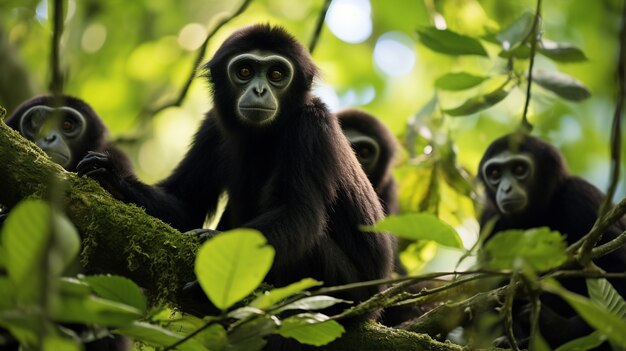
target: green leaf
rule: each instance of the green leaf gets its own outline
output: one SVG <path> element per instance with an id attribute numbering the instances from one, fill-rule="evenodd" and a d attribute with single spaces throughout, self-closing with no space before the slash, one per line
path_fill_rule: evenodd
<path id="1" fill-rule="evenodd" d="M 563 236 L 558 231 L 552 231 L 546 227 L 525 230 L 509 230 L 495 233 L 480 252 L 480 261 L 488 268 L 500 270 L 514 270 L 519 265 L 516 261 L 521 260 L 538 272 L 542 272 L 557 267 L 562 264 L 567 260 L 566 248 L 566 243 Z"/>
<path id="2" fill-rule="evenodd" d="M 333 320 L 329 320 L 327 316 L 320 314 L 303 313 L 290 317 L 284 320 L 277 332 L 280 335 L 287 338 L 291 337 L 303 344 L 313 345 L 318 347 L 329 343 L 340 337 L 345 331 L 344 326 Z"/>
<path id="3" fill-rule="evenodd" d="M 103 275 L 97 275 L 95 276 L 88 276 L 82 279 L 93 289 L 93 291 L 98 295 L 103 298 L 128 305 L 136 308 L 143 314 L 146 310 L 146 300 L 141 290 L 134 282 L 127 278 L 119 276 Z"/>
<path id="4" fill-rule="evenodd" d="M 594 303 L 589 299 L 583 296 L 571 292 L 565 289 L 554 279 L 548 279 L 542 284 L 543 288 L 548 291 L 558 295 L 568 302 L 585 321 L 600 332 L 608 337 L 610 341 L 615 343 L 621 347 L 626 347 L 626 320 L 612 313 L 603 306 Z"/>
<path id="5" fill-rule="evenodd" d="M 212 238 L 202 245 L 197 256 L 195 266 L 195 273 L 202 288 L 216 307 L 225 310 L 251 293 L 258 287 L 270 269 L 273 262 L 275 252 L 273 248 L 267 244 L 265 237 L 258 231 L 250 229 L 237 229 L 222 233 Z"/>
<path id="6" fill-rule="evenodd" d="M 93 296 L 62 295 L 58 302 L 53 304 L 50 314 L 53 320 L 61 322 L 96 324 L 106 326 L 126 326 L 138 319 L 142 316 L 139 310 L 133 307 L 123 304 L 103 299 Z"/>
<path id="7" fill-rule="evenodd" d="M 471 55 L 488 56 L 486 51 L 480 42 L 476 39 L 463 35 L 454 32 L 446 29 L 442 30 L 432 27 L 428 27 L 417 31 L 421 42 L 427 47 L 434 51 L 449 55 Z"/>
<path id="8" fill-rule="evenodd" d="M 59 290 L 62 295 L 72 295 L 85 297 L 89 296 L 92 292 L 92 290 L 87 284 L 80 280 L 75 278 L 66 277 L 62 277 L 60 280 Z"/>
<path id="9" fill-rule="evenodd" d="M 587 279 L 586 281 L 590 299 L 595 303 L 604 307 L 612 313 L 625 319 L 626 319 L 626 303 L 623 298 L 615 289 L 607 279 Z"/>
<path id="10" fill-rule="evenodd" d="M 250 321 L 237 327 L 228 335 L 229 351 L 252 351 L 261 350 L 266 344 L 264 337 L 275 332 L 279 325 L 279 321 L 277 318 L 270 316 L 257 318 Z"/>
<path id="11" fill-rule="evenodd" d="M 584 351 L 594 349 L 602 344 L 607 338 L 598 331 L 595 331 L 590 334 L 570 341 L 558 347 L 555 351 Z"/>
<path id="12" fill-rule="evenodd" d="M 4 107 L 0 106 L 0 120 L 3 120 L 6 116 L 6 109 Z"/>
<path id="13" fill-rule="evenodd" d="M 83 349 L 80 344 L 76 341 L 70 338 L 64 338 L 56 336 L 52 336 L 46 335 L 43 340 L 43 346 L 42 351 L 56 351 L 60 350 L 67 351 L 80 351 Z"/>
<path id="14" fill-rule="evenodd" d="M 0 276 L 0 310 L 9 309 L 13 304 L 13 293 L 16 292 L 13 287 L 11 282 L 8 277 L 4 276 Z"/>
<path id="15" fill-rule="evenodd" d="M 586 56 L 582 50 L 570 44 L 564 43 L 558 43 L 544 39 L 542 39 L 538 48 L 538 52 L 547 57 L 555 61 L 564 63 L 579 62 L 583 62 L 588 60 Z"/>
<path id="16" fill-rule="evenodd" d="M 520 44 L 531 34 L 535 15 L 528 13 L 524 13 L 510 25 L 498 33 L 495 37 L 505 51 L 509 51 Z"/>
<path id="17" fill-rule="evenodd" d="M 228 315 L 229 318 L 239 319 L 239 320 L 251 317 L 253 315 L 262 315 L 266 313 L 262 310 L 258 308 L 247 306 L 243 306 L 245 307 L 238 308 L 229 312 Z"/>
<path id="18" fill-rule="evenodd" d="M 511 57 L 514 57 L 520 59 L 527 59 L 530 57 L 531 49 L 529 45 L 527 44 L 523 44 L 516 47 L 509 51 L 503 50 L 499 52 L 498 57 L 507 59 Z"/>
<path id="19" fill-rule="evenodd" d="M 509 94 L 509 90 L 506 90 L 503 85 L 495 90 L 488 93 L 484 95 L 473 97 L 467 100 L 462 104 L 455 108 L 449 109 L 445 109 L 444 112 L 451 116 L 462 116 L 472 114 L 488 108 L 496 104 L 505 98 Z"/>
<path id="20" fill-rule="evenodd" d="M 51 209 L 44 201 L 31 199 L 20 202 L 13 208 L 4 223 L 2 230 L 2 245 L 6 260 L 6 267 L 8 275 L 16 290 L 22 292 L 15 296 L 24 303 L 33 302 L 37 299 L 37 295 L 42 289 L 41 284 L 43 272 L 41 268 L 44 263 L 45 249 L 51 237 L 50 225 L 51 217 Z"/>
<path id="21" fill-rule="evenodd" d="M 544 88 L 551 91 L 562 98 L 573 101 L 580 101 L 589 98 L 591 94 L 587 87 L 584 84 L 570 76 L 559 72 L 541 70 L 537 70 L 533 72 L 532 80 Z"/>
<path id="22" fill-rule="evenodd" d="M 435 87 L 444 90 L 456 91 L 468 89 L 478 85 L 490 77 L 483 76 L 478 76 L 474 75 L 464 72 L 457 72 L 455 73 L 449 73 L 442 76 L 438 78 L 435 82 Z"/>
<path id="23" fill-rule="evenodd" d="M 432 240 L 444 246 L 456 248 L 463 248 L 462 242 L 459 236 L 453 227 L 437 218 L 436 216 L 426 213 L 412 213 L 403 215 L 391 215 L 372 226 L 361 226 L 362 231 L 385 232 L 390 232 L 403 238 L 411 240 Z"/>
<path id="24" fill-rule="evenodd" d="M 438 150 L 441 157 L 440 161 L 438 163 L 442 174 L 447 184 L 457 192 L 470 198 L 474 192 L 474 187 L 472 177 L 467 171 L 460 166 L 457 160 L 457 155 L 456 148 L 451 139 L 447 139 L 446 143 L 440 146 Z"/>
<path id="25" fill-rule="evenodd" d="M 136 340 L 158 347 L 165 347 L 173 344 L 181 340 L 185 336 L 160 327 L 158 326 L 143 322 L 134 322 L 132 325 L 116 329 L 114 333 L 131 337 Z M 203 350 L 208 350 L 202 344 L 193 338 L 190 340 L 186 341 L 177 347 L 176 350 L 186 351 Z M 220 325 L 217 324 L 211 327 L 221 328 L 223 332 L 224 338 L 226 333 Z"/>
<path id="26" fill-rule="evenodd" d="M 263 309 L 272 306 L 278 302 L 312 287 L 322 285 L 323 283 L 311 278 L 305 278 L 297 282 L 289 285 L 285 287 L 272 289 L 271 291 L 266 291 L 254 299 L 249 305 L 249 306 Z"/>
<path id="27" fill-rule="evenodd" d="M 306 297 L 295 301 L 278 309 L 276 312 L 277 314 L 286 310 L 296 310 L 296 309 L 309 311 L 310 310 L 319 310 L 327 308 L 340 303 L 352 303 L 352 301 L 349 301 L 335 298 L 330 296 L 323 296 L 316 296 Z"/>
<path id="28" fill-rule="evenodd" d="M 65 215 L 57 210 L 53 209 L 52 214 L 53 231 L 52 232 L 53 238 L 52 244 L 49 249 L 48 266 L 48 272 L 56 276 L 60 276 L 71 264 L 75 262 L 77 256 L 80 250 L 81 240 L 79 235 L 75 227 Z"/>

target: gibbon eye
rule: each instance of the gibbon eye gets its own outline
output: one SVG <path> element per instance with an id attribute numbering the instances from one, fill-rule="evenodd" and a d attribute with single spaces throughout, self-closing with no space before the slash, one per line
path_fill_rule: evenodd
<path id="1" fill-rule="evenodd" d="M 272 70 L 269 75 L 269 79 L 272 81 L 279 81 L 283 79 L 284 78 L 284 74 L 281 71 L 277 70 Z"/>
<path id="2" fill-rule="evenodd" d="M 488 176 L 491 181 L 498 181 L 501 177 L 501 171 L 497 168 L 493 168 L 488 171 Z"/>
<path id="3" fill-rule="evenodd" d="M 71 120 L 66 120 L 62 123 L 62 127 L 63 131 L 64 131 L 68 132 L 73 130 L 75 125 L 74 124 Z"/>
<path id="4" fill-rule="evenodd" d="M 512 173 L 516 176 L 518 177 L 522 177 L 526 175 L 528 171 L 527 165 L 520 163 L 513 167 Z"/>
<path id="5" fill-rule="evenodd" d="M 237 73 L 238 77 L 244 79 L 249 79 L 252 75 L 252 71 L 249 67 L 245 66 L 240 68 L 239 69 Z"/>

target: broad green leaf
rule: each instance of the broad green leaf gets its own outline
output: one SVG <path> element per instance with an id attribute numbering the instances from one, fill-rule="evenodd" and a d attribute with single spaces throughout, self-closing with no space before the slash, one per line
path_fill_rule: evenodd
<path id="1" fill-rule="evenodd" d="M 117 334 L 128 336 L 136 340 L 158 347 L 165 347 L 173 344 L 184 338 L 186 336 L 179 334 L 158 326 L 143 322 L 134 322 L 133 324 L 125 327 L 119 328 L 114 331 Z M 201 350 L 208 350 L 203 345 L 194 338 L 191 339 L 176 347 L 176 350 L 188 351 Z M 216 324 L 215 328 L 221 328 L 225 338 L 225 332 L 220 325 Z"/>
<path id="2" fill-rule="evenodd" d="M 398 169 L 402 173 L 402 177 L 399 177 L 400 181 L 398 192 L 400 205 L 402 212 L 423 212 L 436 213 L 440 201 L 439 184 L 439 176 L 436 166 L 428 166 L 420 165 L 418 166 L 404 166 Z"/>
<path id="3" fill-rule="evenodd" d="M 11 280 L 18 285 L 25 279 L 35 279 L 31 273 L 39 259 L 43 254 L 43 250 L 49 238 L 50 208 L 43 200 L 24 200 L 12 209 L 3 226 L 2 231 L 2 247 L 6 255 L 7 271 Z M 28 241 L 23 239 L 28 237 Z"/>
<path id="4" fill-rule="evenodd" d="M 626 303 L 623 298 L 615 289 L 607 279 L 587 279 L 586 281 L 590 299 L 595 303 L 600 305 L 616 315 L 626 319 Z"/>
<path id="5" fill-rule="evenodd" d="M 449 55 L 471 55 L 488 56 L 486 51 L 482 45 L 478 40 L 468 36 L 462 35 L 446 29 L 442 30 L 432 27 L 428 27 L 417 31 L 421 42 L 427 47 L 434 51 Z"/>
<path id="6" fill-rule="evenodd" d="M 81 241 L 78 233 L 75 227 L 65 215 L 57 210 L 52 210 L 53 240 L 49 251 L 48 266 L 48 271 L 54 275 L 59 276 L 75 261 L 80 249 Z"/>
<path id="7" fill-rule="evenodd" d="M 4 276 L 0 276 L 0 310 L 8 309 L 12 306 L 13 298 L 13 293 L 17 293 L 13 287 L 11 282 L 8 277 Z"/>
<path id="8" fill-rule="evenodd" d="M 441 172 L 447 184 L 457 192 L 465 196 L 470 197 L 474 192 L 474 186 L 472 183 L 472 178 L 466 170 L 461 167 L 457 161 L 457 155 L 454 144 L 450 138 L 447 142 L 439 147 L 439 154 L 441 155 L 441 159 L 439 162 Z"/>
<path id="9" fill-rule="evenodd" d="M 8 330 L 16 340 L 17 339 L 20 343 L 33 345 L 38 342 L 38 331 L 41 326 L 41 321 L 40 314 L 37 314 L 33 311 L 24 311 L 24 309 L 18 310 L 0 310 L 0 326 Z M 47 321 L 44 326 L 52 327 Z"/>
<path id="10" fill-rule="evenodd" d="M 80 240 L 75 228 L 64 215 L 52 211 L 49 205 L 42 200 L 30 199 L 21 202 L 12 209 L 3 226 L 2 239 L 2 246 L 5 256 L 7 272 L 16 289 L 22 292 L 18 297 L 25 302 L 35 298 L 35 294 L 42 289 L 36 285 L 41 282 L 41 274 L 50 274 L 58 276 L 73 262 L 80 249 Z M 40 270 L 45 266 L 46 272 Z"/>
<path id="11" fill-rule="evenodd" d="M 564 43 L 558 43 L 544 39 L 543 38 L 538 48 L 538 52 L 547 57 L 555 61 L 560 62 L 566 63 L 575 62 L 582 62 L 587 61 L 587 57 L 582 50 L 570 44 Z"/>
<path id="12" fill-rule="evenodd" d="M 495 37 L 505 51 L 509 51 L 520 44 L 531 34 L 535 15 L 528 13 L 524 13 L 510 25 L 497 34 Z"/>
<path id="13" fill-rule="evenodd" d="M 259 316 L 264 314 L 264 311 L 260 309 L 253 307 L 247 306 L 243 306 L 245 307 L 238 308 L 229 312 L 228 315 L 229 318 L 240 319 L 244 319 L 249 317 L 253 315 L 259 315 Z"/>
<path id="14" fill-rule="evenodd" d="M 272 290 L 264 292 L 253 300 L 249 305 L 249 306 L 263 309 L 272 306 L 278 302 L 312 287 L 324 284 L 311 278 L 305 278 L 297 282 L 289 285 L 285 287 L 272 289 Z"/>
<path id="15" fill-rule="evenodd" d="M 480 252 L 480 262 L 485 266 L 492 269 L 505 270 L 511 270 L 517 267 L 516 261 L 521 260 L 538 272 L 542 272 L 557 267 L 562 264 L 567 260 L 566 248 L 566 243 L 563 236 L 558 232 L 549 230 L 549 228 L 543 227 L 526 230 L 509 230 L 495 233 Z"/>
<path id="16" fill-rule="evenodd" d="M 72 295 L 86 297 L 92 294 L 92 289 L 84 282 L 78 279 L 74 278 L 66 277 L 62 277 L 60 280 L 59 290 L 61 295 Z"/>
<path id="17" fill-rule="evenodd" d="M 583 296 L 571 292 L 565 289 L 554 279 L 549 279 L 542 284 L 544 289 L 558 295 L 568 302 L 585 321 L 600 332 L 608 337 L 610 341 L 622 347 L 626 347 L 626 319 L 612 313 L 605 307 L 592 302 L 591 300 Z"/>
<path id="18" fill-rule="evenodd" d="M 496 104 L 501 101 L 509 94 L 509 90 L 505 89 L 503 85 L 495 90 L 483 95 L 476 96 L 469 99 L 459 106 L 455 108 L 449 109 L 444 110 L 444 112 L 451 116 L 460 116 L 469 115 L 480 111 L 488 108 Z"/>
<path id="19" fill-rule="evenodd" d="M 225 310 L 251 293 L 258 287 L 270 269 L 273 262 L 275 252 L 273 248 L 267 244 L 265 237 L 258 231 L 250 229 L 237 229 L 222 233 L 212 238 L 202 245 L 197 256 L 195 266 L 195 273 L 202 288 L 216 307 Z"/>
<path id="20" fill-rule="evenodd" d="M 312 310 L 319 310 L 327 308 L 340 303 L 353 303 L 350 301 L 335 298 L 330 296 L 312 296 L 310 297 L 306 297 L 295 301 L 278 309 L 276 312 L 277 314 L 286 310 L 296 310 L 296 309 L 309 311 Z"/>
<path id="21" fill-rule="evenodd" d="M 528 44 L 524 44 L 517 46 L 509 51 L 503 50 L 499 52 L 498 57 L 503 58 L 507 58 L 514 57 L 520 59 L 528 59 L 530 56 L 531 50 L 529 45 Z"/>
<path id="22" fill-rule="evenodd" d="M 246 323 L 239 326 L 229 333 L 228 338 L 229 346 L 228 351 L 252 351 L 261 350 L 266 344 L 264 337 L 275 332 L 280 323 L 278 319 L 271 316 L 267 316 L 254 319 Z"/>
<path id="23" fill-rule="evenodd" d="M 462 242 L 455 229 L 432 214 L 424 213 L 414 213 L 402 215 L 391 215 L 372 226 L 360 226 L 363 231 L 388 232 L 395 234 L 403 238 L 413 240 L 432 240 L 444 246 L 456 248 L 463 248 Z"/>
<path id="24" fill-rule="evenodd" d="M 54 336 L 47 335 L 43 339 L 43 344 L 42 351 L 57 351 L 61 350 L 66 351 L 80 351 L 83 349 L 80 344 L 76 341 L 70 338 L 65 338 Z"/>
<path id="25" fill-rule="evenodd" d="M 435 257 L 438 249 L 437 245 L 432 241 L 417 241 L 410 244 L 399 254 L 402 265 L 407 271 L 407 275 L 416 275 L 420 273 L 423 267 Z"/>
<path id="26" fill-rule="evenodd" d="M 558 347 L 555 351 L 585 351 L 593 349 L 599 346 L 608 339 L 598 331 L 595 331 L 590 334 L 570 341 Z"/>
<path id="27" fill-rule="evenodd" d="M 474 75 L 464 72 L 455 72 L 446 74 L 438 78 L 434 83 L 437 88 L 444 90 L 456 91 L 468 89 L 478 85 L 490 77 L 484 76 L 478 76 Z"/>
<path id="28" fill-rule="evenodd" d="M 333 341 L 341 336 L 345 331 L 344 326 L 333 320 L 329 320 L 327 316 L 320 314 L 305 313 L 286 318 L 283 322 L 277 333 L 282 336 L 287 338 L 291 337 L 301 343 L 316 346 L 323 346 Z"/>
<path id="29" fill-rule="evenodd" d="M 127 278 L 119 276 L 103 275 L 98 275 L 94 276 L 88 276 L 83 279 L 93 290 L 96 294 L 105 299 L 125 304 L 136 308 L 143 314 L 146 310 L 146 299 L 138 286 L 134 282 Z"/>
<path id="30" fill-rule="evenodd" d="M 551 91 L 562 98 L 573 101 L 580 101 L 589 98 L 591 94 L 587 87 L 584 84 L 570 76 L 560 72 L 537 70 L 533 72 L 532 80 L 544 88 Z"/>
<path id="31" fill-rule="evenodd" d="M 2 230 L 2 245 L 6 259 L 6 267 L 8 275 L 16 290 L 21 292 L 15 297 L 25 303 L 37 301 L 37 295 L 42 289 L 41 285 L 43 273 L 41 269 L 45 261 L 45 248 L 49 243 L 51 236 L 50 226 L 51 220 L 51 209 L 44 201 L 31 199 L 20 202 L 13 208 L 4 223 Z"/>
<path id="32" fill-rule="evenodd" d="M 64 295 L 52 306 L 50 314 L 53 320 L 61 322 L 96 324 L 106 326 L 126 326 L 143 316 L 138 309 L 130 306 L 92 296 L 85 297 L 73 295 Z"/>

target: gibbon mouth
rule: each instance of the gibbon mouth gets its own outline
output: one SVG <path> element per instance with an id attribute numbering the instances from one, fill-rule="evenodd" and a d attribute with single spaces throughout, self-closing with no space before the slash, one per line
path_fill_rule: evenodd
<path id="1" fill-rule="evenodd" d="M 242 110 L 252 110 L 269 111 L 276 111 L 276 108 L 257 107 L 255 106 L 247 106 L 245 107 L 241 107 Z"/>

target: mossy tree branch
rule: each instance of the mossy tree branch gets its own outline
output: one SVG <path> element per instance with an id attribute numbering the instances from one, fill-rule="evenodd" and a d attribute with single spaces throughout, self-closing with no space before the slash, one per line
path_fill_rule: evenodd
<path id="1" fill-rule="evenodd" d="M 13 206 L 23 198 L 34 197 L 45 197 L 50 191 L 51 179 L 56 178 L 67 186 L 63 201 L 67 215 L 81 234 L 83 242 L 82 260 L 88 272 L 105 272 L 126 276 L 142 286 L 155 303 L 168 303 L 179 306 L 183 298 L 180 289 L 185 283 L 195 279 L 193 267 L 199 243 L 196 237 L 182 234 L 161 221 L 145 214 L 144 210 L 136 206 L 122 203 L 114 199 L 94 181 L 66 171 L 49 159 L 41 150 L 0 121 L 0 203 Z M 461 346 L 435 341 L 426 335 L 384 327 L 375 323 L 369 323 L 351 329 L 340 339 L 325 348 L 329 350 L 420 350 L 426 351 L 461 350 Z"/>
<path id="2" fill-rule="evenodd" d="M 66 213 L 82 235 L 83 243 L 82 260 L 88 272 L 108 272 L 126 276 L 144 287 L 153 301 L 167 301 L 177 304 L 179 291 L 184 284 L 194 279 L 193 266 L 199 243 L 195 237 L 184 235 L 157 219 L 146 215 L 144 211 L 137 206 L 124 204 L 114 199 L 93 180 L 79 177 L 73 173 L 67 172 L 48 158 L 41 150 L 0 121 L 0 203 L 12 207 L 23 198 L 34 197 L 47 197 L 52 177 L 59 179 L 66 187 L 64 202 Z"/>

